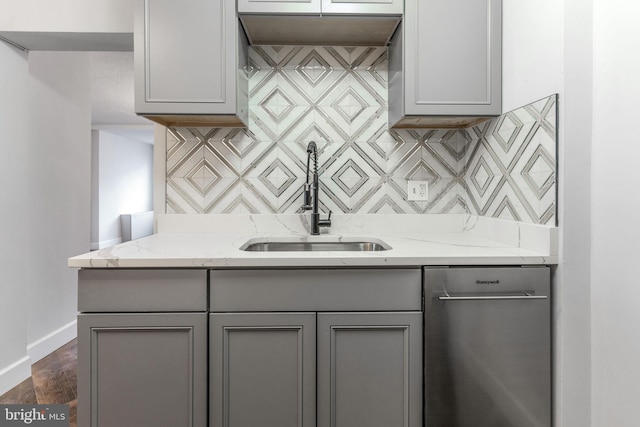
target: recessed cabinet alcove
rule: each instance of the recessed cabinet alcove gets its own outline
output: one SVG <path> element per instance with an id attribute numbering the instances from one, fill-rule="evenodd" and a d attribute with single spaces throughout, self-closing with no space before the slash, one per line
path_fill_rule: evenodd
<path id="1" fill-rule="evenodd" d="M 248 50 L 250 44 L 285 44 L 343 46 L 389 46 L 388 98 L 390 127 L 432 127 L 459 128 L 474 125 L 502 113 L 501 66 L 502 26 L 502 1 L 497 0 L 374 0 L 366 2 L 325 0 L 291 1 L 264 0 L 210 0 L 136 0 L 135 35 L 135 85 L 136 113 L 162 124 L 178 126 L 246 127 L 248 123 Z"/>

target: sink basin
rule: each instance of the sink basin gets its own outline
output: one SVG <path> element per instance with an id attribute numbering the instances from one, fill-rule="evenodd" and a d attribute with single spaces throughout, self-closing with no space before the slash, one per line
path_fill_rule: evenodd
<path id="1" fill-rule="evenodd" d="M 342 251 L 359 252 L 382 251 L 392 249 L 388 244 L 376 239 L 353 239 L 327 240 L 323 239 L 311 240 L 290 240 L 272 239 L 253 239 L 244 244 L 240 249 L 245 251 L 256 252 L 291 252 L 328 251 Z"/>

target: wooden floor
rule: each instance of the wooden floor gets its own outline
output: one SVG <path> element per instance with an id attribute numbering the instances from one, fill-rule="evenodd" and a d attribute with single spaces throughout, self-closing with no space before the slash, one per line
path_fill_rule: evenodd
<path id="1" fill-rule="evenodd" d="M 76 427 L 77 409 L 77 341 L 73 340 L 39 361 L 32 365 L 32 376 L 0 397 L 0 404 L 69 404 L 70 427 Z"/>

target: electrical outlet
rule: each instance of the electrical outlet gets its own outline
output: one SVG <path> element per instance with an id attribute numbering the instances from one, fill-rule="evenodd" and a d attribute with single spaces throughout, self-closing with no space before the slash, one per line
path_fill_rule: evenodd
<path id="1" fill-rule="evenodd" d="M 428 201 L 428 181 L 408 181 L 408 188 L 407 192 L 409 201 Z"/>

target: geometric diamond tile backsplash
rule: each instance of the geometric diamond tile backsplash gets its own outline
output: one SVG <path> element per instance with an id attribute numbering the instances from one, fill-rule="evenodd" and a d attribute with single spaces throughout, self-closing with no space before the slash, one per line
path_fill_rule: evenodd
<path id="1" fill-rule="evenodd" d="M 307 143 L 313 140 L 318 144 L 321 210 L 340 213 L 469 213 L 539 224 L 556 225 L 556 129 L 557 97 L 553 95 L 474 127 L 462 130 L 397 130 L 387 128 L 387 49 L 379 47 L 258 46 L 249 49 L 249 128 L 169 128 L 167 142 L 166 213 L 295 213 L 302 204 L 302 188 L 305 178 Z M 407 201 L 407 183 L 409 179 L 429 181 L 429 202 Z"/>
<path id="2" fill-rule="evenodd" d="M 539 224 L 556 225 L 556 150 L 557 142 L 556 125 L 557 97 L 554 95 L 503 115 L 495 119 L 470 129 L 471 142 L 464 172 L 468 200 L 471 205 L 470 212 L 477 214 Z"/>

